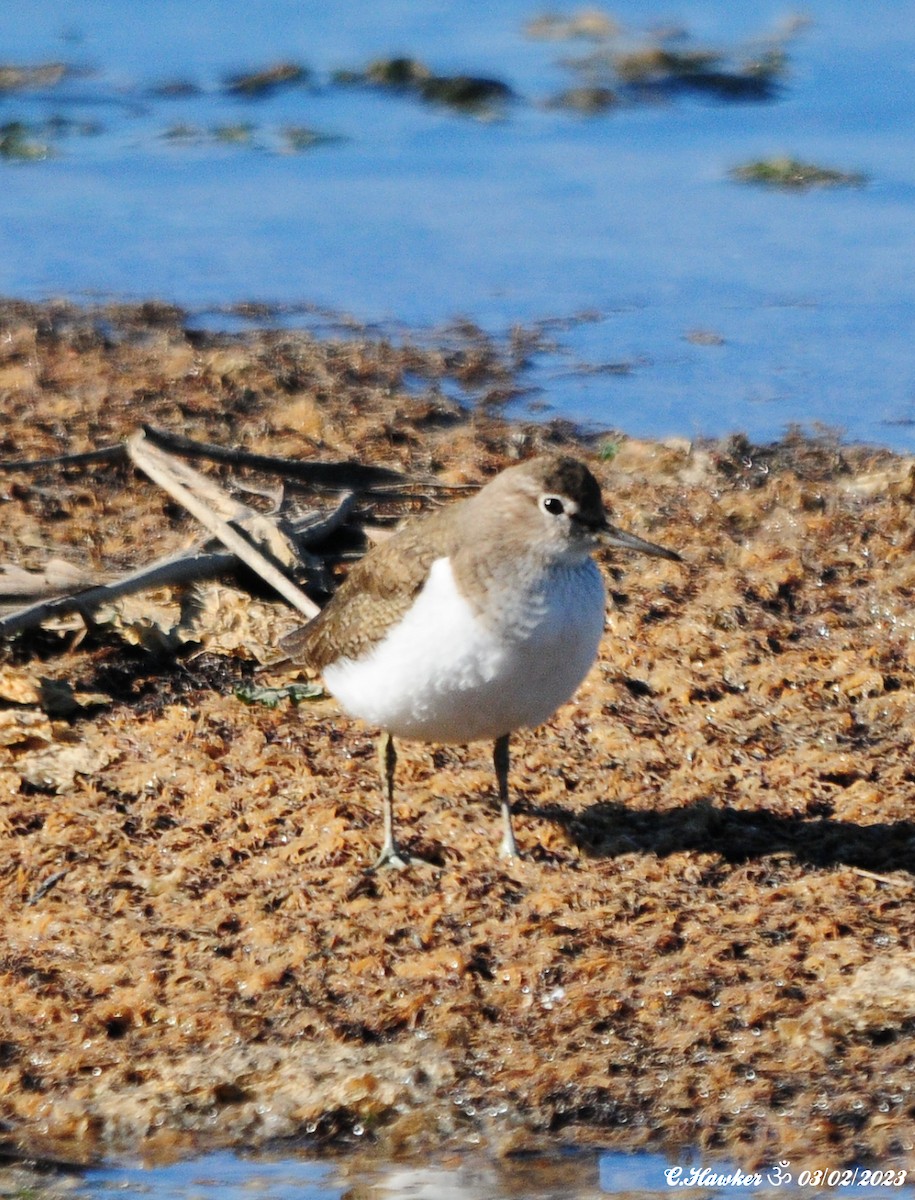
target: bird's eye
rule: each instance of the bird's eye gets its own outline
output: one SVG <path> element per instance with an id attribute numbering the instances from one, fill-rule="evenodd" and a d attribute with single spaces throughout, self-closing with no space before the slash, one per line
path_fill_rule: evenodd
<path id="1" fill-rule="evenodd" d="M 543 509 L 549 514 L 557 516 L 563 514 L 566 509 L 560 497 L 549 495 L 543 498 L 541 502 Z"/>

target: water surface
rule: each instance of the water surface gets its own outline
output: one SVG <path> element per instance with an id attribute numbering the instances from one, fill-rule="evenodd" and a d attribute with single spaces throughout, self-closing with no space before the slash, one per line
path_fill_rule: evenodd
<path id="1" fill-rule="evenodd" d="M 213 0 L 84 1 L 78 5 L 22 0 L 5 26 L 4 61 L 24 65 L 60 60 L 83 70 L 57 85 L 0 94 L 0 122 L 22 121 L 32 129 L 61 116 L 69 124 L 41 161 L 0 160 L 0 292 L 17 297 L 158 298 L 177 301 L 208 321 L 207 311 L 250 299 L 291 306 L 313 303 L 392 329 L 428 329 L 464 315 L 491 331 L 584 313 L 591 319 L 556 331 L 556 352 L 535 357 L 527 381 L 556 413 L 644 435 L 720 434 L 742 428 L 760 439 L 778 435 L 789 422 L 838 424 L 852 437 L 915 450 L 915 368 L 913 362 L 915 166 L 910 137 L 915 119 L 915 9 L 890 1 L 809 0 L 810 25 L 786 40 L 787 72 L 771 100 L 736 102 L 689 91 L 638 104 L 632 98 L 590 119 L 546 103 L 576 80 L 560 61 L 593 48 L 586 42 L 527 38 L 524 25 L 543 10 L 531 0 L 503 0 L 497 5 L 344 0 L 334 5 L 275 0 L 228 6 Z M 734 52 L 782 35 L 791 10 L 780 0 L 623 0 L 612 7 L 627 46 L 646 44 L 659 24 L 679 24 L 689 36 L 670 44 Z M 333 84 L 332 73 L 391 53 L 413 54 L 439 73 L 468 72 L 503 79 L 516 96 L 495 119 L 479 119 L 416 98 Z M 740 162 L 780 153 L 868 175 L 867 186 L 789 194 L 735 183 L 727 173 Z M 225 77 L 282 60 L 307 65 L 311 84 L 251 100 L 227 94 Z M 332 139 L 295 150 L 289 129 L 313 130 Z M 160 87 L 179 82 L 192 93 L 165 98 Z"/>
<path id="2" fill-rule="evenodd" d="M 405 1163 L 383 1164 L 362 1158 L 318 1162 L 293 1153 L 247 1157 L 224 1151 L 169 1165 L 153 1167 L 112 1166 L 57 1178 L 25 1173 L 0 1175 L 0 1194 L 30 1196 L 37 1200 L 100 1200 L 117 1195 L 155 1200 L 312 1200 L 458 1200 L 597 1200 L 610 1196 L 636 1200 L 660 1200 L 680 1196 L 688 1200 L 767 1200 L 824 1197 L 828 1200 L 871 1200 L 875 1196 L 891 1196 L 896 1200 L 913 1200 L 915 1193 L 904 1172 L 831 1167 L 799 1169 L 786 1162 L 752 1172 L 728 1164 L 691 1162 L 678 1166 L 658 1154 L 573 1153 L 509 1160 L 498 1166 L 484 1156 L 479 1161 L 468 1155 L 420 1166 Z M 827 1180 L 854 1179 L 834 1187 Z"/>

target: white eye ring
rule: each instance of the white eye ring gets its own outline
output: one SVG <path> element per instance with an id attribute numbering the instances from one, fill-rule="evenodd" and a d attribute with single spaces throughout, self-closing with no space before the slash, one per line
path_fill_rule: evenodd
<path id="1" fill-rule="evenodd" d="M 561 498 L 555 495 L 547 495 L 541 498 L 541 506 L 544 511 L 553 516 L 561 516 L 565 511 L 565 505 Z"/>

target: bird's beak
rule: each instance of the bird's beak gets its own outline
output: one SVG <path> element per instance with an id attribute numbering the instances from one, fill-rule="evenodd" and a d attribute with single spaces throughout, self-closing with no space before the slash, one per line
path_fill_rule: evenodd
<path id="1" fill-rule="evenodd" d="M 615 546 L 678 562 L 683 561 L 680 555 L 675 552 L 606 523 L 603 527 L 597 531 L 599 540 L 604 544 L 610 546 Z"/>

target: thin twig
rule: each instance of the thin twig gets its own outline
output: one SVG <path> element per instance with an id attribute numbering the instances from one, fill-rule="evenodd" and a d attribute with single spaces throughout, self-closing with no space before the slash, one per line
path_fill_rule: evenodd
<path id="1" fill-rule="evenodd" d="M 68 874 L 68 870 L 64 869 L 57 872 L 46 878 L 36 889 L 29 898 L 27 902 L 28 905 L 34 905 Z"/>
<path id="2" fill-rule="evenodd" d="M 97 462 L 114 462 L 127 461 L 128 456 L 126 446 L 122 443 L 90 451 L 30 460 L 0 460 L 0 471 L 17 472 L 30 472 L 60 466 L 82 465 Z"/>
<path id="3" fill-rule="evenodd" d="M 271 456 L 196 441 L 149 426 L 142 426 L 150 442 L 173 453 L 254 468 L 278 474 L 318 487 L 334 490 L 353 490 L 362 491 L 408 482 L 402 473 L 389 468 L 372 466 L 353 462 L 317 462 Z"/>
<path id="4" fill-rule="evenodd" d="M 874 872 L 864 868 L 852 866 L 851 870 L 860 876 L 871 880 L 896 886 L 907 886 L 911 887 L 913 882 L 911 878 L 902 878 L 895 876 L 890 876 Z"/>
<path id="5" fill-rule="evenodd" d="M 328 513 L 312 512 L 290 523 L 291 532 L 296 541 L 307 547 L 325 539 L 346 523 L 356 507 L 358 496 L 351 491 L 342 496 L 335 508 Z"/>

